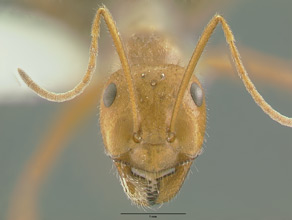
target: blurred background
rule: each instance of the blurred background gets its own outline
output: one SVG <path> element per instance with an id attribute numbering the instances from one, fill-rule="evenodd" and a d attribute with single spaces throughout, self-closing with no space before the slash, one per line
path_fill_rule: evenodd
<path id="1" fill-rule="evenodd" d="M 28 89 L 20 80 L 17 74 L 17 67 L 24 69 L 35 81 L 49 90 L 58 92 L 70 90 L 81 78 L 87 67 L 91 23 L 97 8 L 103 4 L 111 11 L 122 37 L 131 34 L 133 23 L 138 20 L 159 28 L 168 34 L 181 49 L 182 56 L 181 65 L 186 65 L 195 47 L 198 38 L 204 27 L 216 12 L 222 14 L 231 26 L 240 51 L 257 51 L 261 60 L 270 62 L 271 57 L 276 57 L 275 65 L 292 72 L 292 17 L 291 12 L 292 4 L 291 0 L 228 0 L 220 1 L 210 0 L 156 1 L 110 0 L 106 1 L 92 0 L 79 1 L 75 0 L 0 0 L 0 219 L 7 219 L 8 212 L 12 212 L 11 204 L 14 191 L 27 164 L 57 123 L 61 114 L 66 115 L 73 103 L 52 103 L 41 99 Z M 211 39 L 203 56 L 204 60 L 196 71 L 202 80 L 205 89 L 208 112 L 206 141 L 203 154 L 195 160 L 192 170 L 177 197 L 156 211 L 161 212 L 186 212 L 182 219 L 230 219 L 284 220 L 292 219 L 292 136 L 291 129 L 284 127 L 273 121 L 261 111 L 245 90 L 235 73 L 229 74 L 204 65 L 219 52 L 218 59 L 230 59 L 222 30 L 218 28 Z M 120 212 L 145 212 L 130 203 L 122 189 L 111 161 L 105 154 L 98 122 L 98 108 L 94 108 L 70 134 L 69 138 L 62 145 L 64 149 L 53 164 L 52 169 L 48 169 L 37 197 L 37 210 L 39 219 L 145 219 L 149 216 L 121 216 Z M 283 85 L 276 80 L 267 82 L 263 76 L 256 78 L 255 83 L 262 96 L 277 110 L 287 116 L 292 116 L 292 85 L 288 86 Z M 119 66 L 113 44 L 103 23 L 99 43 L 100 47 L 95 80 L 100 82 Z M 242 53 L 243 63 L 257 63 L 255 53 Z M 159 216 L 160 219 L 175 219 L 177 216 Z M 247 67 L 250 76 L 253 80 L 253 74 Z M 204 77 L 205 72 L 214 77 Z M 282 69 L 273 73 L 281 74 Z"/>

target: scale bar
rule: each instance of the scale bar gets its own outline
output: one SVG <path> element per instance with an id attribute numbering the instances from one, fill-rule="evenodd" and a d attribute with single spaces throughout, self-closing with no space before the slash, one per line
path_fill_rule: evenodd
<path id="1" fill-rule="evenodd" d="M 122 215 L 186 215 L 186 213 L 119 213 Z"/>

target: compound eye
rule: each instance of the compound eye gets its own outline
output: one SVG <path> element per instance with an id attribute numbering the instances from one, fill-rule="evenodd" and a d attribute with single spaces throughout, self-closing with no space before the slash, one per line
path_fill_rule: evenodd
<path id="1" fill-rule="evenodd" d="M 194 82 L 194 84 L 193 82 L 190 88 L 190 93 L 193 100 L 195 104 L 199 107 L 202 105 L 203 101 L 203 92 L 201 88 L 198 84 Z"/>
<path id="2" fill-rule="evenodd" d="M 110 83 L 112 84 L 109 84 L 107 88 L 105 90 L 103 96 L 103 100 L 104 104 L 106 107 L 110 107 L 114 101 L 116 96 L 117 90 L 116 85 L 114 83 Z"/>

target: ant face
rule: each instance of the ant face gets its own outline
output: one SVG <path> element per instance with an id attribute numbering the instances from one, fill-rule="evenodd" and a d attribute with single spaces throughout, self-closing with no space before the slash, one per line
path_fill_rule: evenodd
<path id="1" fill-rule="evenodd" d="M 134 202 L 140 205 L 147 206 L 162 203 L 170 200 L 179 190 L 195 157 L 200 153 L 204 137 L 206 120 L 206 110 L 203 91 L 197 78 L 193 76 L 190 82 L 177 117 L 175 125 L 174 136 L 169 135 L 169 126 L 180 83 L 182 79 L 185 69 L 176 65 L 165 65 L 157 66 L 137 65 L 131 67 L 134 84 L 140 123 L 140 128 L 139 135 L 133 133 L 133 120 L 131 112 L 131 107 L 125 78 L 122 69 L 112 74 L 105 86 L 102 99 L 100 113 L 100 121 L 103 138 L 107 154 L 112 158 L 118 170 L 124 190 L 130 199 Z"/>
<path id="2" fill-rule="evenodd" d="M 221 25 L 232 57 L 237 71 L 246 89 L 262 110 L 272 119 L 285 126 L 292 127 L 292 118 L 285 116 L 273 109 L 259 93 L 249 77 L 242 63 L 239 52 L 235 44 L 234 36 L 229 26 L 223 17 L 217 14 L 210 20 L 199 39 L 186 69 L 166 62 L 169 46 L 164 44 L 151 44 L 155 38 L 137 38 L 129 58 L 126 54 L 114 21 L 107 9 L 103 7 L 98 9 L 93 22 L 91 36 L 90 57 L 86 72 L 82 79 L 73 89 L 63 93 L 57 93 L 51 92 L 39 86 L 22 70 L 18 69 L 20 76 L 27 85 L 40 96 L 50 101 L 61 102 L 70 100 L 81 94 L 88 85 L 95 70 L 98 47 L 98 40 L 101 18 L 104 19 L 115 45 L 121 64 L 122 68 L 111 76 L 105 86 L 102 99 L 100 115 L 100 121 L 103 138 L 107 154 L 112 158 L 118 170 L 122 184 L 129 198 L 138 205 L 148 206 L 169 201 L 179 190 L 194 159 L 201 151 L 205 131 L 206 119 L 206 113 L 204 95 L 200 84 L 193 74 L 200 58 L 217 25 Z"/>

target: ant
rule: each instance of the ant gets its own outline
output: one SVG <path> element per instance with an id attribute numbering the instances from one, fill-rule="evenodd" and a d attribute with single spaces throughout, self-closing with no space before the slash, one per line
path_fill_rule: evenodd
<path id="1" fill-rule="evenodd" d="M 104 6 L 97 10 L 94 20 L 91 33 L 92 38 L 88 68 L 86 73 L 78 85 L 70 91 L 63 93 L 53 93 L 42 88 L 38 85 L 22 70 L 18 69 L 19 74 L 28 87 L 40 96 L 50 101 L 61 102 L 70 100 L 81 94 L 90 82 L 95 68 L 98 49 L 98 39 L 101 16 L 105 21 L 115 46 L 123 68 L 112 74 L 104 86 L 100 110 L 100 125 L 106 152 L 112 159 L 119 173 L 122 185 L 127 195 L 135 204 L 147 207 L 157 204 L 161 204 L 170 200 L 177 194 L 181 187 L 195 158 L 201 153 L 206 124 L 206 106 L 204 92 L 198 79 L 193 73 L 208 41 L 218 24 L 221 24 L 237 71 L 244 84 L 246 89 L 251 95 L 254 100 L 264 112 L 274 120 L 285 126 L 292 127 L 292 118 L 287 117 L 274 110 L 261 96 L 248 76 L 240 58 L 231 29 L 223 17 L 217 14 L 213 17 L 203 32 L 186 69 L 180 66 L 166 63 L 165 58 L 168 52 L 165 40 L 156 34 L 134 35 L 129 42 L 129 50 L 127 56 L 112 16 Z M 137 48 L 139 41 L 144 43 L 146 47 Z M 141 53 L 135 53 L 138 49 Z"/>

